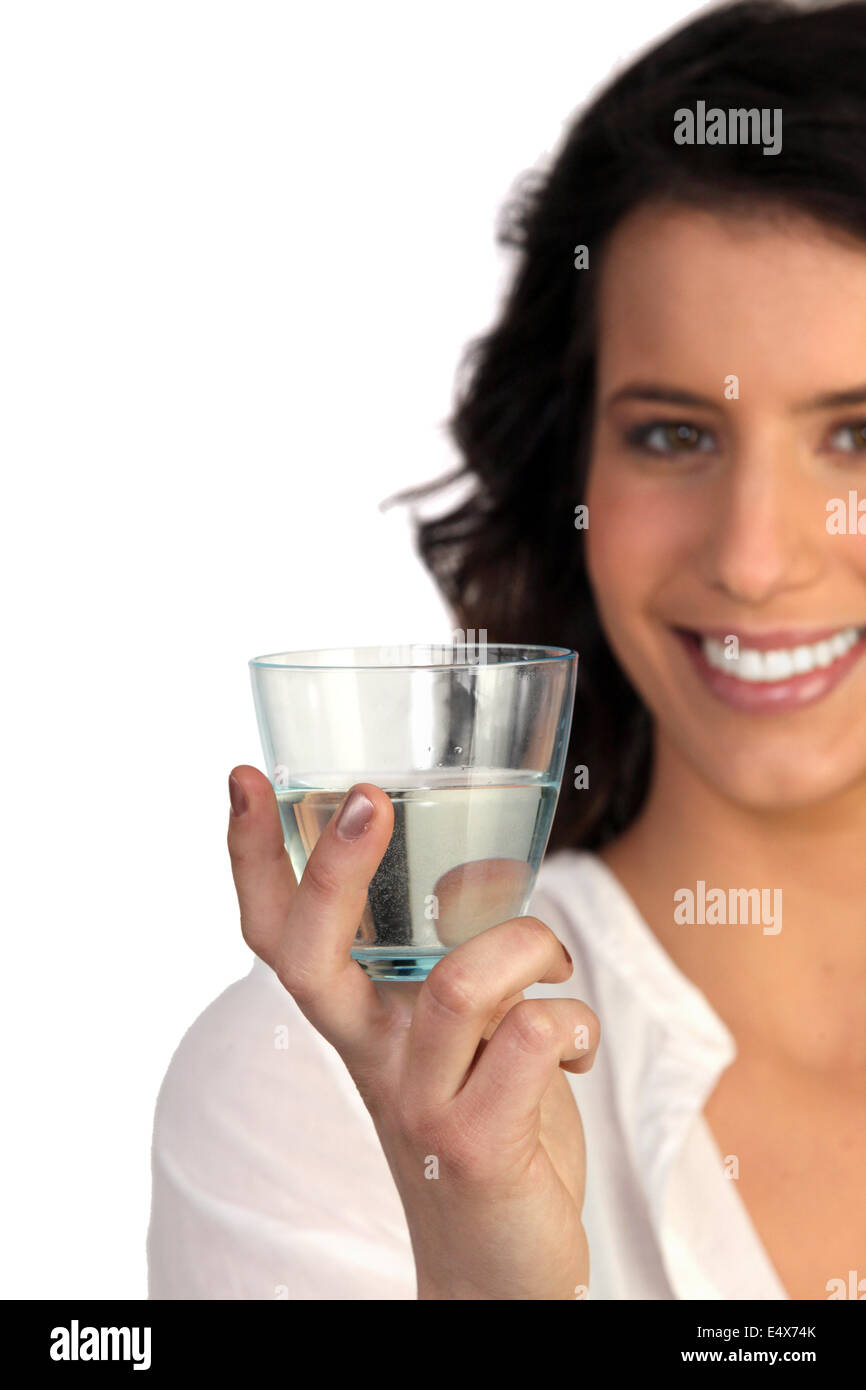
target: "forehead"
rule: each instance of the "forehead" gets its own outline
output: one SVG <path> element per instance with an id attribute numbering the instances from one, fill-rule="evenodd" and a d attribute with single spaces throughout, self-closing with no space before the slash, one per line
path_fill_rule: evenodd
<path id="1" fill-rule="evenodd" d="M 795 212 L 724 212 L 647 204 L 628 215 L 614 231 L 605 249 L 598 296 L 598 376 L 610 384 L 651 371 L 671 384 L 703 378 L 708 386 L 732 372 L 761 383 L 761 392 L 795 396 L 841 387 L 866 377 L 866 244 Z"/>

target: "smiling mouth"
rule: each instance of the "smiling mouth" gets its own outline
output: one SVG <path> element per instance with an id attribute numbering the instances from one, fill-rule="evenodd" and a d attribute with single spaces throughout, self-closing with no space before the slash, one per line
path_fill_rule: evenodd
<path id="1" fill-rule="evenodd" d="M 685 647 L 694 667 L 712 692 L 727 703 L 743 710 L 780 712 L 801 707 L 824 697 L 841 681 L 866 650 L 866 625 L 848 624 L 833 628 L 751 634 L 715 629 L 694 630 L 676 627 L 674 631 Z"/>
<path id="2" fill-rule="evenodd" d="M 833 663 L 846 655 L 866 633 L 866 627 L 849 626 L 837 630 L 829 636 L 813 643 L 765 649 L 748 646 L 748 638 L 738 639 L 738 655 L 731 655 L 731 647 L 717 637 L 699 636 L 703 657 L 710 666 L 739 680 L 753 683 L 781 681 L 816 670 L 829 668 Z"/>

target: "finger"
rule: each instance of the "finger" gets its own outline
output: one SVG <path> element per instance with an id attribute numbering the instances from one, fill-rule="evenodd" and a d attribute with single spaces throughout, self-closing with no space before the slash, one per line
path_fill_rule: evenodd
<path id="1" fill-rule="evenodd" d="M 588 1070 L 593 1063 L 600 1038 L 600 1021 L 586 1003 L 569 997 L 521 1000 L 507 1014 L 488 1043 L 457 1099 L 457 1105 L 473 1115 L 486 1117 L 498 1136 L 511 1130 L 523 1132 L 540 1105 L 558 1064 L 567 1070 Z"/>
<path id="2" fill-rule="evenodd" d="M 297 889 L 289 916 L 274 945 L 273 968 L 311 1023 L 348 1059 L 349 1054 L 377 1053 L 381 1047 L 382 1026 L 391 1016 L 389 1004 L 350 953 L 367 901 L 367 890 L 385 852 L 393 829 L 393 805 L 383 790 L 369 783 L 358 783 L 350 790 L 314 845 Z"/>
<path id="3" fill-rule="evenodd" d="M 436 1106 L 452 1099 L 461 1087 L 483 1037 L 505 1000 L 536 983 L 561 983 L 571 975 L 573 967 L 567 953 L 551 929 L 534 917 L 518 917 L 496 925 L 458 946 L 436 964 L 418 995 L 409 1032 L 405 1062 L 408 1085 L 426 1102 Z"/>
<path id="4" fill-rule="evenodd" d="M 229 784 L 231 807 L 227 839 L 233 877 L 240 907 L 242 935 L 253 951 L 271 965 L 296 889 L 296 883 L 287 851 L 278 807 L 271 783 L 263 773 L 251 766 L 241 765 L 232 769 Z"/>
<path id="5" fill-rule="evenodd" d="M 409 1026 L 418 995 L 423 988 L 425 981 L 398 980 L 400 981 L 375 981 L 375 986 L 378 991 L 390 996 L 389 1003 L 394 1015 L 403 1017 L 405 1027 Z M 492 1035 L 499 1023 L 515 1002 L 523 998 L 523 992 L 519 991 L 505 998 L 497 1006 L 483 1030 L 481 1046 L 483 1047 L 484 1041 Z"/>

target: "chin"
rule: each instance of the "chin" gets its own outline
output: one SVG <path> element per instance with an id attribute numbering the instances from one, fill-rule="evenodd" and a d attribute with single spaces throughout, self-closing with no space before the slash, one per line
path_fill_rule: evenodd
<path id="1" fill-rule="evenodd" d="M 741 736 L 714 737 L 710 729 L 691 733 L 682 723 L 677 726 L 661 727 L 659 732 L 677 748 L 680 755 L 717 794 L 744 808 L 765 813 L 781 813 L 814 807 L 843 795 L 859 786 L 866 787 L 866 746 L 851 747 L 850 728 L 846 732 L 847 736 L 825 744 L 809 738 L 804 731 L 793 737 L 771 737 L 766 730 L 744 731 Z"/>

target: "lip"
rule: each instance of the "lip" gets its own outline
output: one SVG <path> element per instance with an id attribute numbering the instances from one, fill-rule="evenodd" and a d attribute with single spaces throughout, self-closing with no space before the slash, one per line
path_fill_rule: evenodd
<path id="1" fill-rule="evenodd" d="M 866 651 L 866 631 L 850 650 L 827 667 L 773 682 L 745 682 L 716 669 L 706 661 L 701 648 L 701 639 L 705 637 L 721 640 L 736 635 L 742 648 L 757 650 L 787 649 L 824 640 L 842 629 L 846 623 L 824 628 L 776 630 L 750 634 L 733 628 L 672 629 L 697 674 L 712 693 L 731 708 L 748 713 L 776 714 L 798 710 L 824 699 L 842 682 Z M 861 627 L 860 623 L 846 625 Z"/>

